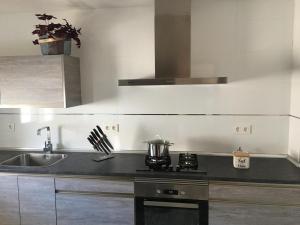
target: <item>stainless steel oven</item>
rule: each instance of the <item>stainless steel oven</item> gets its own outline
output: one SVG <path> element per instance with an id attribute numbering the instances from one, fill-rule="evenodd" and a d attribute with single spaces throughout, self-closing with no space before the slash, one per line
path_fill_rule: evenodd
<path id="1" fill-rule="evenodd" d="M 135 180 L 135 225 L 208 225 L 208 181 L 179 180 L 177 179 L 155 179 L 142 178 Z"/>

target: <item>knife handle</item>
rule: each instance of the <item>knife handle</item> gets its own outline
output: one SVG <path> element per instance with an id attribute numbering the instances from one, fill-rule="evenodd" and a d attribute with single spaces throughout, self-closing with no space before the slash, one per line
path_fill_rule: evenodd
<path id="1" fill-rule="evenodd" d="M 95 140 L 97 140 L 97 136 L 92 132 L 90 132 L 90 133 L 94 139 Z"/>
<path id="2" fill-rule="evenodd" d="M 101 135 L 106 136 L 105 134 L 99 125 L 96 126 L 98 130 L 101 134 Z"/>
<path id="3" fill-rule="evenodd" d="M 94 148 L 94 144 L 90 138 L 88 136 L 87 141 L 88 139 L 89 143 L 93 145 Z"/>
<path id="4" fill-rule="evenodd" d="M 111 152 L 109 148 L 106 144 L 103 139 L 95 129 L 93 129 L 93 131 L 91 133 L 94 138 L 96 143 L 98 144 L 96 145 L 100 145 L 101 148 L 108 156 Z"/>
<path id="5" fill-rule="evenodd" d="M 102 150 L 101 148 L 97 142 L 94 138 L 94 137 L 90 135 L 89 137 L 92 141 L 94 143 L 93 146 L 98 150 L 102 152 L 103 152 L 103 148 Z"/>
<path id="6" fill-rule="evenodd" d="M 101 135 L 99 133 L 96 129 L 93 129 L 94 132 L 99 139 L 101 139 Z"/>
<path id="7" fill-rule="evenodd" d="M 113 146 L 108 139 L 106 135 L 103 131 L 99 125 L 96 126 L 98 130 L 101 134 L 103 137 L 101 137 L 101 138 L 106 145 L 107 146 L 108 144 L 108 148 L 114 150 L 114 147 Z M 110 151 L 111 153 L 111 150 Z"/>
<path id="8" fill-rule="evenodd" d="M 94 142 L 90 139 L 90 137 L 87 138 L 87 139 L 93 147 L 95 150 L 99 151 L 99 150 L 96 146 Z"/>

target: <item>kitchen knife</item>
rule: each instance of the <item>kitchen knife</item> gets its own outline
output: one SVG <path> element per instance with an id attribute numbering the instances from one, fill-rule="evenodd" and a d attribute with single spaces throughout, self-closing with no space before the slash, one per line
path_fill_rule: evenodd
<path id="1" fill-rule="evenodd" d="M 87 139 L 90 143 L 91 145 L 92 143 L 93 148 L 98 151 L 99 151 L 99 150 L 92 140 L 91 140 L 89 136 Z"/>
<path id="2" fill-rule="evenodd" d="M 114 148 L 110 142 L 105 134 L 102 130 L 100 126 L 98 125 L 96 126 L 98 130 L 103 137 L 103 139 L 108 146 L 112 149 L 114 150 Z"/>
<path id="3" fill-rule="evenodd" d="M 96 149 L 97 150 L 103 152 L 103 151 L 94 139 L 90 134 L 89 138 L 89 142 L 90 140 L 92 144 Z"/>
<path id="4" fill-rule="evenodd" d="M 102 145 L 99 145 L 92 135 L 89 136 L 89 137 L 92 141 L 93 142 L 95 147 L 100 151 L 106 154 L 106 153 L 103 149 Z"/>
<path id="5" fill-rule="evenodd" d="M 94 132 L 98 138 L 98 139 L 106 149 L 110 154 L 111 152 L 111 151 L 110 147 L 106 144 L 104 140 L 96 129 L 93 129 Z"/>
<path id="6" fill-rule="evenodd" d="M 101 148 L 105 153 L 105 154 L 109 155 L 109 152 L 98 139 L 96 135 L 94 134 L 96 133 L 90 132 L 92 136 L 94 141 L 96 141 L 94 142 L 98 144 L 97 145 L 101 147 Z"/>

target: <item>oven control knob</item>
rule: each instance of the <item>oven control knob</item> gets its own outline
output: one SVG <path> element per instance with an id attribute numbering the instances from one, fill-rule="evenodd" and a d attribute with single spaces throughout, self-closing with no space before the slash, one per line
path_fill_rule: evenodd
<path id="1" fill-rule="evenodd" d="M 156 192 L 157 194 L 161 194 L 161 190 L 157 189 Z"/>
<path id="2" fill-rule="evenodd" d="M 185 191 L 181 191 L 180 194 L 181 195 L 185 195 L 187 193 Z"/>

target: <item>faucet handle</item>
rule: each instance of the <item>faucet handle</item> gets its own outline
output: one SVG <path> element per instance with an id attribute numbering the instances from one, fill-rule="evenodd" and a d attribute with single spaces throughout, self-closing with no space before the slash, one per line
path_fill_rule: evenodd
<path id="1" fill-rule="evenodd" d="M 43 151 L 46 152 L 47 152 L 48 148 L 47 150 L 47 142 L 45 140 L 44 145 Z"/>
<path id="2" fill-rule="evenodd" d="M 53 147 L 51 142 L 49 142 L 45 141 L 45 146 L 43 150 L 45 151 L 43 152 L 45 152 L 48 153 L 46 152 L 52 153 L 53 151 Z"/>

